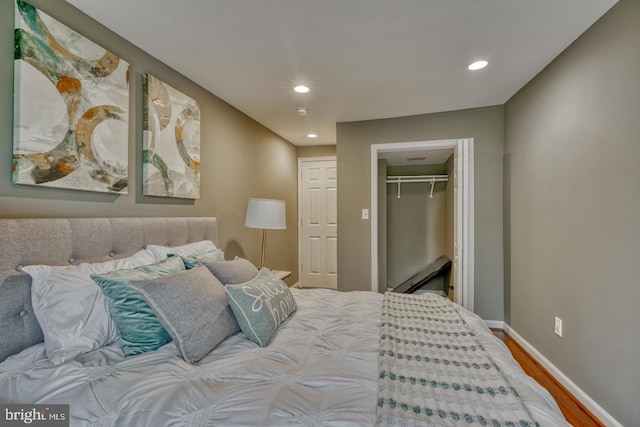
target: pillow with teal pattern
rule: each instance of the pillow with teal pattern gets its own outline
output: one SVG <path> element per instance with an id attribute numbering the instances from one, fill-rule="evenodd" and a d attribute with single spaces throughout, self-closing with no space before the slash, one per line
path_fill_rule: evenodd
<path id="1" fill-rule="evenodd" d="M 268 269 L 263 268 L 254 279 L 240 284 L 225 286 L 229 304 L 243 333 L 252 341 L 263 347 L 268 345 L 279 325 L 298 308 L 289 287 Z"/>
<path id="2" fill-rule="evenodd" d="M 225 260 L 223 251 L 216 248 L 216 249 L 200 254 L 191 255 L 187 256 L 182 256 L 183 261 L 187 269 L 191 269 L 195 267 L 204 263 L 211 262 L 217 262 Z"/>
<path id="3" fill-rule="evenodd" d="M 189 256 L 204 253 L 216 249 L 216 245 L 210 240 L 204 240 L 179 246 L 172 246 L 174 247 L 155 245 L 147 245 L 146 249 L 151 251 L 158 262 L 167 258 L 168 254 L 172 253 L 181 256 Z"/>
<path id="4" fill-rule="evenodd" d="M 173 256 L 155 264 L 114 271 L 109 273 L 90 276 L 101 288 L 106 297 L 110 312 L 121 340 L 125 356 L 129 356 L 155 350 L 172 340 L 153 310 L 139 292 L 129 285 L 130 281 L 152 279 L 185 271 L 185 267 L 181 257 Z"/>

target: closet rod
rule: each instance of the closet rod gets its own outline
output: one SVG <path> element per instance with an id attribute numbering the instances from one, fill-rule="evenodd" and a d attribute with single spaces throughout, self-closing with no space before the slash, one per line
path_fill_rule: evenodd
<path id="1" fill-rule="evenodd" d="M 448 175 L 415 175 L 413 176 L 387 176 L 386 182 L 389 183 L 397 184 L 397 198 L 399 199 L 401 195 L 401 183 L 416 183 L 429 182 L 431 183 L 430 198 L 434 197 L 433 196 L 434 187 L 436 182 L 448 182 Z"/>
<path id="2" fill-rule="evenodd" d="M 448 182 L 448 175 L 415 175 L 413 176 L 387 176 L 386 183 L 408 183 L 431 182 Z"/>

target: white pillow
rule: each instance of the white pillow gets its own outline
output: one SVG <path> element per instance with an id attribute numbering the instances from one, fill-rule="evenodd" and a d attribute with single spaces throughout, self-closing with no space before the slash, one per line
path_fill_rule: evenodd
<path id="1" fill-rule="evenodd" d="M 165 259 L 169 253 L 184 257 L 205 253 L 216 249 L 215 244 L 209 240 L 205 240 L 196 242 L 180 246 L 173 247 L 154 245 L 149 245 L 145 248 L 151 251 L 155 257 L 156 261 L 159 262 Z"/>
<path id="2" fill-rule="evenodd" d="M 152 252 L 144 249 L 129 257 L 101 263 L 84 263 L 72 266 L 58 266 L 34 265 L 22 267 L 22 271 L 28 273 L 32 278 L 31 296 L 34 313 L 43 331 L 46 355 L 55 366 L 85 353 L 95 350 L 116 340 L 117 336 L 116 328 L 109 312 L 106 300 L 100 288 L 91 278 L 90 274 L 103 274 L 111 271 L 156 263 Z"/>

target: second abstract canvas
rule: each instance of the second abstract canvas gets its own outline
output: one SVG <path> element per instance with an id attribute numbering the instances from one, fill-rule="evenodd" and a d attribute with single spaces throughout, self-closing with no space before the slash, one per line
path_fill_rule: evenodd
<path id="1" fill-rule="evenodd" d="M 143 195 L 196 199 L 199 199 L 200 185 L 200 108 L 198 103 L 188 96 L 151 75 L 145 74 L 143 78 L 144 87 L 143 150 Z"/>

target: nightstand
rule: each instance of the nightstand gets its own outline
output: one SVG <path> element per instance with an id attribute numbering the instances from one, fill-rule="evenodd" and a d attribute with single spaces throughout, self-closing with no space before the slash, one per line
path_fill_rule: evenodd
<path id="1" fill-rule="evenodd" d="M 271 270 L 272 273 L 276 275 L 279 279 L 283 280 L 287 278 L 293 274 L 289 271 L 277 270 L 273 269 L 275 270 Z"/>

